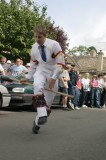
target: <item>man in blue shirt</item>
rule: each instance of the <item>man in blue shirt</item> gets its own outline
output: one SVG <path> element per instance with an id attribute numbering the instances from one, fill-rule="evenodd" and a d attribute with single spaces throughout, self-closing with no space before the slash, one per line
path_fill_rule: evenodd
<path id="1" fill-rule="evenodd" d="M 16 77 L 17 76 L 23 72 L 28 72 L 27 68 L 21 64 L 21 59 L 19 58 L 16 59 L 16 64 L 10 67 L 11 75 L 12 77 Z"/>
<path id="2" fill-rule="evenodd" d="M 76 71 L 75 70 L 75 64 L 71 64 L 71 68 L 69 72 L 69 74 L 70 80 L 68 81 L 69 89 L 69 94 L 71 94 L 75 97 L 72 99 L 72 103 L 70 99 L 69 104 L 71 107 L 72 108 L 74 109 L 75 108 L 77 110 L 81 109 L 78 107 L 79 93 L 78 88 L 76 86 L 78 79 L 78 75 Z M 74 104 L 74 108 L 73 107 Z"/>

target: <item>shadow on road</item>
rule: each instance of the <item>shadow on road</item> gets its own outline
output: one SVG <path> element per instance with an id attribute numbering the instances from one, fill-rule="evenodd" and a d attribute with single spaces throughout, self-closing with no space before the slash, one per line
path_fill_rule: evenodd
<path id="1" fill-rule="evenodd" d="M 25 111 L 30 112 L 35 112 L 37 111 L 33 108 L 35 107 L 29 106 L 22 106 L 18 107 L 20 106 L 16 107 L 15 106 L 13 107 L 6 107 L 1 109 L 1 111 L 6 111 L 17 112 L 21 112 Z M 58 105 L 54 105 L 56 106 L 52 106 L 51 109 L 55 110 L 60 109 L 62 109 L 62 107 Z"/>

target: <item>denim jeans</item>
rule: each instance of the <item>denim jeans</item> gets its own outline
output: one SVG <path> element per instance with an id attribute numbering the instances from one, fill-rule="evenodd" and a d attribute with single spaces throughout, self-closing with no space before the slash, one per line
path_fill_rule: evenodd
<path id="1" fill-rule="evenodd" d="M 95 107 L 100 108 L 100 100 L 99 96 L 100 92 L 99 94 L 99 89 L 97 88 L 91 88 L 91 105 L 93 106 L 97 106 Z"/>
<path id="2" fill-rule="evenodd" d="M 69 88 L 69 94 L 71 94 L 75 97 L 73 98 L 71 99 L 73 100 L 71 100 L 74 105 L 74 107 L 78 106 L 79 96 L 80 96 L 80 92 L 76 86 L 71 86 L 73 87 Z"/>

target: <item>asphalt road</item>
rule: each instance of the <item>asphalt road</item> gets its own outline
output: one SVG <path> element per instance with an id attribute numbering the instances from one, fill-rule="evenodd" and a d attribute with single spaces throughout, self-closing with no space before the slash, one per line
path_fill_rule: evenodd
<path id="1" fill-rule="evenodd" d="M 106 110 L 92 109 L 82 109 L 79 111 L 64 111 L 57 109 L 53 110 L 51 115 L 48 119 L 48 123 L 42 127 L 39 134 L 37 135 L 32 134 L 32 122 L 34 117 L 36 113 L 27 111 L 16 112 L 6 111 L 0 111 L 0 160 L 106 160 Z"/>

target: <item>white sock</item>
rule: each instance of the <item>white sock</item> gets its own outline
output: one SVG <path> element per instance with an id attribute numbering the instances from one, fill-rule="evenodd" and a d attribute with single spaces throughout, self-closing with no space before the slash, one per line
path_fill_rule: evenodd
<path id="1" fill-rule="evenodd" d="M 68 105 L 63 105 L 63 108 L 66 108 L 67 106 Z"/>
<path id="2" fill-rule="evenodd" d="M 38 121 L 39 117 L 38 114 L 35 118 L 35 123 L 38 127 Z"/>
<path id="3" fill-rule="evenodd" d="M 71 100 L 69 100 L 69 103 L 71 103 Z"/>

